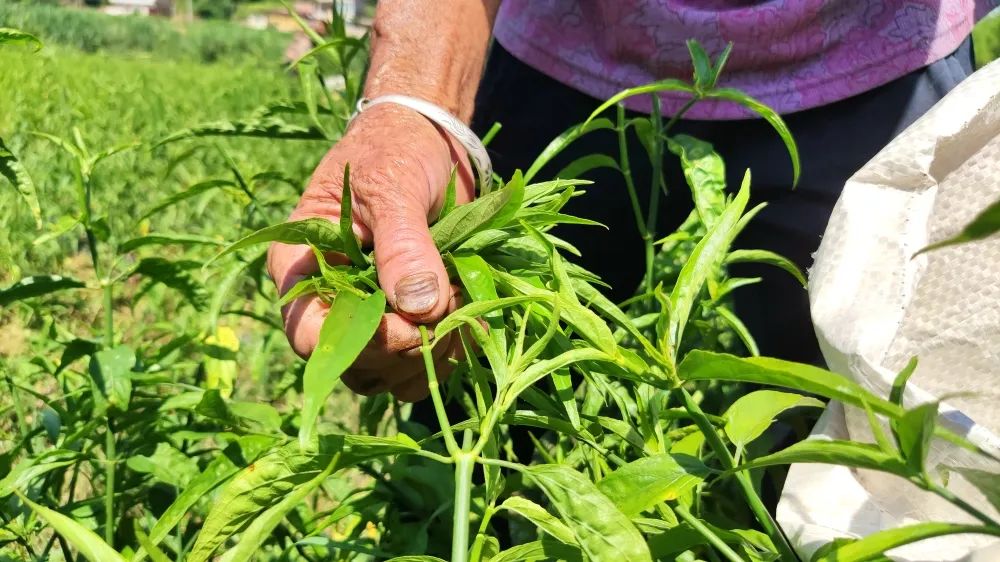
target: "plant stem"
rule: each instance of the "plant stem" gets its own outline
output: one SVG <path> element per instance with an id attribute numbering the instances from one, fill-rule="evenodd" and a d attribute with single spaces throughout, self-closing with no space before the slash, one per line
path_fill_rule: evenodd
<path id="1" fill-rule="evenodd" d="M 469 518 L 471 499 L 471 482 L 476 456 L 468 453 L 460 453 L 456 456 L 455 479 L 455 491 L 452 542 L 452 552 L 450 560 L 454 562 L 467 562 L 469 549 L 468 541 L 469 533 Z"/>
<path id="2" fill-rule="evenodd" d="M 114 547 L 114 520 L 115 518 L 114 501 L 116 470 L 116 444 L 113 429 L 112 419 L 109 417 L 107 421 L 105 437 L 105 455 L 106 459 L 105 472 L 105 540 L 109 546 Z"/>
<path id="3" fill-rule="evenodd" d="M 924 482 L 918 484 L 935 494 L 960 508 L 986 525 L 995 528 L 1000 528 L 1000 524 L 996 521 L 955 494 L 950 490 L 931 481 L 928 477 Z"/>
<path id="4" fill-rule="evenodd" d="M 646 291 L 652 290 L 653 279 L 654 249 L 654 242 L 656 235 L 660 190 L 662 182 L 663 146 L 664 141 L 661 132 L 662 125 L 660 99 L 655 93 L 652 97 L 652 113 L 650 119 L 652 131 L 652 152 L 650 156 L 652 170 L 650 187 L 649 202 L 643 238 L 645 249 L 646 268 L 644 286 Z"/>
<path id="5" fill-rule="evenodd" d="M 778 549 L 782 560 L 795 561 L 799 559 L 753 487 L 751 480 L 745 471 L 733 472 L 736 479 L 743 491 L 748 504 L 757 519 Z M 731 470 L 736 466 L 734 458 L 728 448 L 719 436 L 714 426 L 687 390 L 682 387 L 679 390 L 685 407 L 691 415 L 694 422 L 702 432 L 708 444 L 723 465 L 724 469 Z"/>
<path id="6" fill-rule="evenodd" d="M 639 201 L 632 175 L 628 153 L 626 132 L 625 113 L 625 107 L 621 104 L 617 104 L 617 125 L 616 130 L 618 135 L 619 153 L 619 163 L 620 171 L 624 179 L 634 215 L 637 227 L 641 236 L 645 237 L 645 226 Z"/>
<path id="7" fill-rule="evenodd" d="M 104 322 L 104 338 L 106 347 L 110 348 L 114 346 L 114 326 L 113 293 L 113 285 L 110 279 L 103 280 L 103 294 L 104 300 L 103 304 Z"/>
<path id="8" fill-rule="evenodd" d="M 728 545 L 699 519 L 691 514 L 682 504 L 678 503 L 672 507 L 675 513 L 703 536 L 713 546 L 731 562 L 744 562 L 742 558 Z"/>
<path id="9" fill-rule="evenodd" d="M 454 457 L 460 453 L 460 449 L 455 439 L 445 408 L 439 389 L 439 385 L 434 366 L 427 330 L 425 326 L 420 326 L 420 331 L 422 343 L 421 350 L 423 356 L 426 372 L 428 379 L 428 385 L 438 421 L 441 427 L 448 452 Z"/>

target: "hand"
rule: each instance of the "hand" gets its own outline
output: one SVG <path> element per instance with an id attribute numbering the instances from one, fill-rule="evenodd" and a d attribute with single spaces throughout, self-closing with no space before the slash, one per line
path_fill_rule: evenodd
<path id="1" fill-rule="evenodd" d="M 450 285 L 444 265 L 429 233 L 428 224 L 440 212 L 453 165 L 458 161 L 457 203 L 471 201 L 475 184 L 461 145 L 421 115 L 407 108 L 384 104 L 371 107 L 357 117 L 341 141 L 330 150 L 319 165 L 290 220 L 318 217 L 339 221 L 344 167 L 350 163 L 354 230 L 364 246 L 373 246 L 379 281 L 394 312 L 385 314 L 374 338 L 343 377 L 346 386 L 365 396 L 388 391 L 402 401 L 416 401 L 428 396 L 427 381 L 420 349 L 421 341 L 418 324 L 433 324 L 457 307 L 458 291 Z M 284 330 L 295 352 L 306 358 L 315 347 L 328 309 L 315 295 L 298 299 L 283 308 Z M 313 254 L 307 246 L 274 244 L 268 252 L 268 269 L 281 295 L 318 268 Z M 438 377 L 446 376 L 450 370 L 449 358 L 460 356 L 461 341 L 448 335 L 449 341 L 438 342 L 433 349 Z M 330 263 L 348 263 L 341 254 L 329 254 Z"/>

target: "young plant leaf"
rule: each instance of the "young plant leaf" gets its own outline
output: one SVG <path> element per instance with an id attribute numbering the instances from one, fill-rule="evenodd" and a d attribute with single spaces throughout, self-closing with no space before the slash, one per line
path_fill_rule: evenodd
<path id="1" fill-rule="evenodd" d="M 37 504 L 18 493 L 21 500 L 29 507 L 56 532 L 64 538 L 79 551 L 81 555 L 91 562 L 125 562 L 125 558 L 113 549 L 96 534 L 71 518 L 58 512 Z"/>
<path id="2" fill-rule="evenodd" d="M 915 256 L 926 252 L 945 247 L 984 239 L 991 236 L 1000 231 L 1000 201 L 997 201 L 978 214 L 961 232 L 950 238 L 930 245 L 920 250 Z"/>
<path id="3" fill-rule="evenodd" d="M 897 528 L 878 531 L 861 539 L 854 539 L 843 542 L 831 549 L 823 548 L 814 555 L 810 562 L 862 562 L 881 558 L 885 552 L 898 547 L 931 538 L 955 534 L 984 534 L 1000 536 L 1000 530 L 990 527 L 975 525 L 967 525 L 952 523 L 929 522 L 909 525 Z"/>
<path id="4" fill-rule="evenodd" d="M 731 101 L 740 104 L 766 120 L 779 135 L 785 145 L 791 159 L 793 174 L 792 182 L 793 186 L 797 185 L 800 176 L 801 168 L 797 145 L 787 125 L 779 114 L 766 105 L 760 102 L 742 91 L 729 88 L 719 88 L 706 93 L 706 98 L 711 99 Z"/>
<path id="5" fill-rule="evenodd" d="M 554 177 L 571 179 L 578 178 L 595 169 L 608 168 L 616 170 L 620 169 L 617 160 L 609 156 L 601 154 L 591 154 L 577 159 L 570 163 L 557 173 Z"/>
<path id="6" fill-rule="evenodd" d="M 558 136 L 546 146 L 524 174 L 524 182 L 530 182 L 544 166 L 571 144 L 584 135 L 599 130 L 614 129 L 614 125 L 609 119 L 594 119 L 599 112 L 593 114 L 587 122 L 572 126 Z"/>
<path id="7" fill-rule="evenodd" d="M 340 229 L 340 238 L 344 247 L 344 252 L 354 265 L 365 269 L 369 264 L 368 260 L 363 253 L 353 230 L 352 199 L 352 193 L 350 183 L 350 166 L 346 163 L 344 171 L 339 225 Z"/>
<path id="8" fill-rule="evenodd" d="M 902 417 L 897 420 L 890 420 L 890 425 L 899 447 L 900 454 L 914 473 L 919 474 L 924 473 L 924 466 L 934 432 L 939 406 L 937 402 L 930 402 L 905 411 Z"/>
<path id="9" fill-rule="evenodd" d="M 35 221 L 36 228 L 42 229 L 42 218 L 41 209 L 38 199 L 35 186 L 25 167 L 5 144 L 4 140 L 0 137 L 0 175 L 6 178 L 13 186 L 27 205 Z M 0 28 L 0 38 L 2 38 L 3 28 Z"/>
<path id="10" fill-rule="evenodd" d="M 685 455 L 661 454 L 638 459 L 618 468 L 598 483 L 598 489 L 615 503 L 618 509 L 627 516 L 634 517 L 661 502 L 677 499 L 701 482 L 709 473 L 708 469 L 698 458 Z"/>
<path id="11" fill-rule="evenodd" d="M 689 38 L 686 43 L 691 57 L 694 70 L 693 77 L 693 81 L 695 85 L 700 91 L 709 88 L 714 74 L 711 62 L 708 55 L 698 41 Z"/>
<path id="12" fill-rule="evenodd" d="M 727 265 L 735 263 L 749 262 L 754 263 L 764 263 L 778 267 L 786 271 L 794 277 L 804 287 L 808 286 L 805 276 L 795 263 L 781 255 L 767 250 L 748 250 L 742 249 L 730 252 L 727 256 L 724 263 Z"/>
<path id="13" fill-rule="evenodd" d="M 0 306 L 6 306 L 11 303 L 30 298 L 50 294 L 62 290 L 80 288 L 85 286 L 84 282 L 71 278 L 58 275 L 41 275 L 25 277 L 5 289 L 0 290 Z"/>
<path id="14" fill-rule="evenodd" d="M 726 435 L 734 445 L 742 448 L 763 434 L 778 415 L 787 410 L 798 407 L 816 407 L 823 408 L 824 404 L 817 399 L 797 394 L 768 390 L 758 390 L 745 395 L 736 400 L 729 408 L 724 416 L 726 421 L 725 428 Z"/>
<path id="15" fill-rule="evenodd" d="M 801 392 L 815 394 L 863 408 L 867 402 L 875 412 L 894 418 L 902 416 L 902 408 L 871 393 L 843 376 L 813 366 L 766 357 L 740 358 L 730 355 L 692 349 L 678 367 L 678 375 L 684 381 L 714 380 L 735 381 L 785 387 Z"/>
<path id="16" fill-rule="evenodd" d="M 159 233 L 136 237 L 128 240 L 120 245 L 117 250 L 121 253 L 127 253 L 146 246 L 177 245 L 185 247 L 200 245 L 222 246 L 223 243 L 213 238 L 203 236 L 186 234 Z"/>
<path id="17" fill-rule="evenodd" d="M 452 167 L 451 174 L 446 189 L 445 200 L 439 213 L 438 222 L 452 212 L 456 206 L 457 194 L 457 165 Z"/>
<path id="18" fill-rule="evenodd" d="M 572 530 L 581 549 L 591 560 L 617 560 L 625 562 L 651 562 L 651 556 L 642 536 L 626 515 L 621 512 L 608 497 L 601 493 L 588 478 L 568 466 L 547 464 L 524 467 L 524 474 L 545 493 L 566 525 Z"/>
<path id="19" fill-rule="evenodd" d="M 981 492 L 995 509 L 1000 511 L 1000 476 L 996 473 L 974 468 L 962 467 L 948 467 L 948 469 L 958 473 Z"/>
<path id="20" fill-rule="evenodd" d="M 0 44 L 9 43 L 26 43 L 30 45 L 37 51 L 43 47 L 42 42 L 35 36 L 26 32 L 16 29 L 5 27 L 0 27 Z"/>
<path id="21" fill-rule="evenodd" d="M 905 478 L 911 475 L 911 471 L 899 456 L 882 451 L 878 446 L 872 444 L 812 438 L 796 443 L 778 452 L 755 459 L 735 469 L 737 471 L 749 470 L 769 466 L 797 463 L 816 463 L 838 465 L 856 468 L 862 468 L 891 473 Z"/>
<path id="22" fill-rule="evenodd" d="M 226 188 L 237 188 L 236 183 L 230 180 L 224 179 L 213 179 L 200 182 L 193 185 L 182 191 L 168 197 L 159 202 L 138 218 L 140 222 L 163 210 L 183 201 L 214 190 Z"/>
<path id="23" fill-rule="evenodd" d="M 20 490 L 27 489 L 36 478 L 79 462 L 80 456 L 79 452 L 60 449 L 52 449 L 33 457 L 28 457 L 15 464 L 0 482 L 0 498 L 4 498 Z"/>
<path id="24" fill-rule="evenodd" d="M 299 435 L 300 443 L 304 448 L 311 442 L 315 433 L 315 425 L 321 409 L 328 396 L 332 392 L 344 371 L 351 365 L 373 336 L 381 321 L 385 308 L 385 295 L 381 290 L 363 298 L 348 292 L 338 294 L 329 311 L 320 331 L 318 343 L 306 365 L 303 382 L 304 393 Z"/>
<path id="25" fill-rule="evenodd" d="M 227 255 L 242 249 L 259 244 L 277 242 L 288 244 L 309 244 L 321 251 L 343 251 L 344 245 L 340 236 L 338 227 L 328 220 L 323 218 L 309 218 L 303 220 L 288 222 L 263 228 L 251 234 L 228 246 L 208 261 L 206 266 Z"/>
<path id="26" fill-rule="evenodd" d="M 510 496 L 498 507 L 518 514 L 530 521 L 547 534 L 565 544 L 575 545 L 576 543 L 572 530 L 542 507 L 529 499 L 519 496 Z"/>
<path id="27" fill-rule="evenodd" d="M 890 394 L 890 401 L 898 406 L 903 407 L 903 401 L 905 388 L 910 378 L 915 371 L 918 365 L 918 361 L 917 357 L 912 357 L 908 363 L 897 375 L 894 380 Z"/>
<path id="28" fill-rule="evenodd" d="M 277 139 L 319 140 L 327 140 L 326 133 L 315 126 L 306 127 L 289 123 L 277 117 L 272 116 L 268 117 L 251 116 L 245 119 L 229 121 L 219 121 L 200 125 L 178 131 L 167 136 L 153 144 L 152 148 L 156 148 L 166 144 L 186 139 L 215 136 L 228 137 L 251 137 Z"/>
<path id="29" fill-rule="evenodd" d="M 148 536 L 142 529 L 138 519 L 133 519 L 133 529 L 140 547 L 148 554 L 152 562 L 170 562 L 169 557 L 157 546 L 150 541 Z"/>
<path id="30" fill-rule="evenodd" d="M 473 302 L 486 302 L 495 301 L 499 299 L 491 270 L 484 259 L 478 255 L 452 255 L 451 259 L 466 291 Z M 497 309 L 484 313 L 484 317 L 490 328 L 490 335 L 501 349 L 506 349 L 506 330 L 502 310 Z"/>
<path id="31" fill-rule="evenodd" d="M 685 92 L 693 95 L 697 93 L 693 86 L 681 80 L 673 79 L 667 79 L 649 84 L 623 90 L 610 98 L 593 111 L 585 123 L 591 123 L 595 121 L 596 117 L 609 108 L 617 104 L 627 98 L 638 95 L 656 93 L 669 91 L 674 92 Z"/>
<path id="32" fill-rule="evenodd" d="M 712 228 L 726 208 L 725 185 L 725 164 L 711 144 L 687 135 L 680 134 L 667 138 L 667 148 L 680 159 L 683 173 L 691 192 L 697 214 L 706 228 Z"/>
<path id="33" fill-rule="evenodd" d="M 524 182 L 516 176 L 502 189 L 493 191 L 469 203 L 457 207 L 446 216 L 431 226 L 430 231 L 435 244 L 442 253 L 459 245 L 477 232 L 506 224 L 520 207 L 524 196 Z"/>
<path id="34" fill-rule="evenodd" d="M 113 348 L 99 351 L 92 356 L 89 367 L 89 372 L 110 405 L 126 411 L 131 397 L 132 389 L 131 371 L 136 361 L 135 353 L 131 348 L 122 345 Z"/>

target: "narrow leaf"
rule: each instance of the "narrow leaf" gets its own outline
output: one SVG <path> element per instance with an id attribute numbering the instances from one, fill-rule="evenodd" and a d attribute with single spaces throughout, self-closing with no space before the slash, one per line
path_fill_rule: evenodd
<path id="1" fill-rule="evenodd" d="M 62 290 L 80 288 L 86 286 L 83 282 L 72 278 L 55 275 L 27 276 L 7 288 L 0 291 L 0 306 L 6 306 L 11 303 L 29 298 L 50 294 Z"/>
<path id="2" fill-rule="evenodd" d="M 752 392 L 741 397 L 729 407 L 724 417 L 726 421 L 725 431 L 731 442 L 739 447 L 744 447 L 764 433 L 778 415 L 787 410 L 803 406 L 824 408 L 824 404 L 817 399 L 797 394 L 768 390 L 760 390 Z"/>
<path id="3" fill-rule="evenodd" d="M 943 241 L 932 244 L 920 250 L 916 255 L 933 250 L 953 245 L 985 239 L 1000 231 L 1000 201 L 996 201 L 980 213 L 956 235 Z"/>
<path id="4" fill-rule="evenodd" d="M 343 245 L 337 226 L 325 218 L 309 218 L 303 220 L 288 222 L 263 228 L 239 240 L 228 246 L 208 261 L 206 266 L 222 257 L 242 249 L 259 244 L 277 242 L 289 244 L 309 244 L 322 251 L 343 251 Z"/>
<path id="5" fill-rule="evenodd" d="M 42 229 L 42 218 L 41 209 L 38 199 L 35 186 L 27 170 L 0 138 L 0 175 L 6 178 L 13 186 L 27 205 L 34 219 L 38 229 Z M 3 28 L 0 28 L 0 39 L 2 39 Z"/>
<path id="6" fill-rule="evenodd" d="M 738 471 L 776 465 L 785 465 L 795 463 L 816 463 L 838 465 L 856 468 L 863 468 L 895 474 L 904 477 L 909 476 L 911 472 L 898 456 L 883 451 L 876 445 L 854 442 L 811 438 L 792 445 L 778 452 L 755 459 L 735 469 Z"/>
<path id="7" fill-rule="evenodd" d="M 352 199 L 352 193 L 350 183 L 350 166 L 346 163 L 344 171 L 340 215 L 339 221 L 340 233 L 340 238 L 344 247 L 344 252 L 355 266 L 365 268 L 370 264 L 361 249 L 353 230 Z"/>
<path id="8" fill-rule="evenodd" d="M 30 507 L 35 513 L 79 551 L 81 555 L 91 562 L 125 562 L 125 558 L 113 549 L 96 534 L 67 516 L 33 502 L 19 493 L 20 500 Z"/>
<path id="9" fill-rule="evenodd" d="M 373 336 L 381 321 L 385 308 L 385 295 L 381 290 L 364 298 L 348 292 L 341 292 L 334 301 L 321 328 L 317 345 L 306 366 L 303 382 L 304 393 L 299 436 L 301 445 L 306 446 L 312 439 L 321 408 L 344 372 L 355 360 Z"/>

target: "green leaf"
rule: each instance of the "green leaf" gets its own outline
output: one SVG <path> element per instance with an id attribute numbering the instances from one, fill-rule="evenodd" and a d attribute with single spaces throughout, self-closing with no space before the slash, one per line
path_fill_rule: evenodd
<path id="1" fill-rule="evenodd" d="M 258 436 L 245 436 L 228 446 L 221 454 L 216 456 L 198 476 L 193 478 L 171 505 L 165 510 L 149 533 L 151 543 L 155 545 L 165 539 L 199 499 L 224 482 L 236 475 L 242 467 L 254 461 L 275 442 L 274 438 Z M 143 558 L 141 549 L 132 562 L 137 562 Z"/>
<path id="2" fill-rule="evenodd" d="M 132 388 L 131 371 L 136 361 L 136 356 L 132 349 L 123 344 L 113 348 L 99 351 L 92 356 L 89 367 L 89 372 L 109 404 L 125 411 L 128 407 L 131 396 Z"/>
<path id="3" fill-rule="evenodd" d="M 735 381 L 784 387 L 841 401 L 862 408 L 868 403 L 874 411 L 892 418 L 899 418 L 902 414 L 902 409 L 888 401 L 878 397 L 843 376 L 813 366 L 766 357 L 741 358 L 726 354 L 697 350 L 691 350 L 678 367 L 679 378 L 686 381 L 709 380 Z"/>
<path id="4" fill-rule="evenodd" d="M 980 213 L 956 235 L 943 241 L 932 244 L 920 250 L 916 255 L 933 250 L 953 245 L 985 239 L 1000 231 L 1000 201 L 996 201 Z"/>
<path id="5" fill-rule="evenodd" d="M 133 519 L 133 526 L 135 535 L 140 547 L 148 554 L 153 562 L 170 562 L 169 558 L 164 552 L 151 542 L 148 536 L 142 529 L 138 519 Z"/>
<path id="6" fill-rule="evenodd" d="M 557 173 L 554 177 L 573 179 L 578 178 L 595 169 L 606 168 L 610 168 L 616 170 L 620 169 L 617 160 L 607 155 L 599 154 L 591 154 L 577 159 L 570 163 Z"/>
<path id="7" fill-rule="evenodd" d="M 160 257 L 147 257 L 141 259 L 132 271 L 132 275 L 141 275 L 153 282 L 162 284 L 181 293 L 188 302 L 197 309 L 203 309 L 208 301 L 208 295 L 204 286 L 194 278 L 193 271 L 202 266 L 199 262 L 188 260 L 173 261 Z"/>
<path id="8" fill-rule="evenodd" d="M 324 482 L 336 468 L 339 456 L 335 455 L 322 472 L 307 482 L 298 486 L 277 503 L 259 515 L 243 530 L 236 546 L 228 551 L 220 558 L 219 562 L 243 562 L 253 559 L 267 540 L 271 538 L 274 530 L 284 519 L 288 513 L 302 505 L 308 496 L 321 486 Z"/>
<path id="9" fill-rule="evenodd" d="M 223 188 L 233 188 L 237 187 L 233 181 L 225 179 L 213 179 L 200 182 L 193 185 L 184 190 L 170 196 L 162 200 L 151 208 L 137 219 L 141 221 L 152 216 L 160 211 L 176 204 L 204 193 Z"/>
<path id="10" fill-rule="evenodd" d="M 189 457 L 168 443 L 159 442 L 153 454 L 149 456 L 141 455 L 132 456 L 127 459 L 126 464 L 130 469 L 137 472 L 151 475 L 158 480 L 178 488 L 183 489 L 195 478 L 200 474 L 195 459 Z"/>
<path id="11" fill-rule="evenodd" d="M 910 525 L 876 532 L 863 538 L 844 542 L 834 549 L 818 551 L 810 562 L 864 562 L 883 555 L 887 551 L 908 544 L 935 537 L 957 534 L 975 533 L 1000 536 L 1000 530 L 983 526 L 950 523 L 930 522 Z"/>
<path id="12" fill-rule="evenodd" d="M 319 118 L 319 111 L 317 85 L 321 85 L 321 78 L 319 74 L 319 67 L 316 61 L 311 59 L 307 60 L 300 59 L 298 62 L 298 72 L 299 82 L 301 89 L 301 94 L 311 120 L 316 129 L 321 130 L 329 139 L 329 135 Z"/>
<path id="13" fill-rule="evenodd" d="M 572 530 L 581 549 L 591 560 L 616 560 L 624 562 L 646 562 L 652 560 L 643 537 L 629 519 L 603 494 L 585 477 L 568 466 L 547 464 L 525 467 L 523 473 L 545 493 L 566 525 Z"/>
<path id="14" fill-rule="evenodd" d="M 749 355 L 756 357 L 760 355 L 759 349 L 755 340 L 750 333 L 749 330 L 738 316 L 727 307 L 719 305 L 713 309 L 719 316 L 736 334 L 740 339 L 746 348 Z"/>
<path id="15" fill-rule="evenodd" d="M 702 222 L 707 228 L 712 228 L 726 208 L 725 185 L 725 164 L 711 144 L 687 135 L 680 134 L 666 139 L 668 149 L 679 157 L 685 178 L 691 191 L 696 210 Z"/>
<path id="16" fill-rule="evenodd" d="M 378 327 L 385 309 L 385 295 L 381 290 L 363 298 L 348 292 L 341 292 L 334 301 L 321 328 L 317 345 L 307 363 L 303 381 L 304 392 L 299 435 L 300 443 L 304 446 L 312 440 L 317 419 L 323 405 L 344 372 L 355 360 L 370 340 Z"/>
<path id="17" fill-rule="evenodd" d="M 668 91 L 689 93 L 693 95 L 696 91 L 693 86 L 683 81 L 675 79 L 664 80 L 644 85 L 623 90 L 610 98 L 593 111 L 588 118 L 587 123 L 593 122 L 597 116 L 609 108 L 629 97 L 638 95 L 656 93 Z"/>
<path id="18" fill-rule="evenodd" d="M 413 441 L 403 436 L 394 439 L 373 437 L 329 435 L 320 437 L 317 443 L 303 449 L 298 442 L 290 443 L 259 458 L 236 475 L 216 497 L 188 557 L 185 562 L 205 562 L 221 544 L 265 511 L 277 504 L 295 489 L 316 477 L 337 457 L 335 471 L 370 459 L 414 451 L 419 448 Z"/>
<path id="19" fill-rule="evenodd" d="M 895 474 L 906 478 L 912 473 L 897 455 L 884 452 L 876 445 L 854 442 L 811 438 L 792 445 L 778 452 L 758 458 L 734 469 L 738 471 L 776 465 L 783 465 L 795 463 L 815 463 L 839 465 L 855 468 L 865 468 Z"/>
<path id="20" fill-rule="evenodd" d="M 5 289 L 0 290 L 0 306 L 6 306 L 11 303 L 29 298 L 50 294 L 62 290 L 80 288 L 85 286 L 84 282 L 71 278 L 58 275 L 40 275 L 25 277 Z"/>
<path id="21" fill-rule="evenodd" d="M 210 122 L 178 131 L 154 143 L 153 148 L 181 140 L 194 138 L 215 136 L 228 137 L 252 137 L 276 139 L 327 140 L 326 133 L 314 126 L 306 127 L 289 123 L 276 116 L 251 116 L 240 120 Z"/>
<path id="22" fill-rule="evenodd" d="M 178 245 L 186 247 L 196 245 L 208 245 L 221 246 L 223 243 L 213 238 L 203 236 L 186 234 L 157 233 L 148 235 L 136 237 L 128 240 L 120 245 L 118 249 L 120 253 L 130 252 L 142 247 L 154 245 L 158 246 L 163 245 Z"/>
<path id="23" fill-rule="evenodd" d="M 0 498 L 5 498 L 16 491 L 27 489 L 35 479 L 48 473 L 77 463 L 81 459 L 79 452 L 60 449 L 51 449 L 33 457 L 25 458 L 12 467 L 0 482 Z"/>
<path id="24" fill-rule="evenodd" d="M 33 35 L 17 29 L 4 27 L 0 27 L 0 44 L 7 43 L 28 43 L 37 51 L 43 47 L 42 43 L 38 38 Z"/>
<path id="25" fill-rule="evenodd" d="M 890 401 L 898 406 L 902 407 L 905 388 L 910 378 L 915 371 L 918 365 L 918 361 L 917 357 L 912 357 L 908 363 L 897 375 L 894 380 L 890 394 Z"/>
<path id="26" fill-rule="evenodd" d="M 568 146 L 584 135 L 594 131 L 600 130 L 615 129 L 614 125 L 609 119 L 594 119 L 599 111 L 593 114 L 587 122 L 572 126 L 551 141 L 543 150 L 524 174 L 524 181 L 529 183 L 541 169 Z"/>
<path id="27" fill-rule="evenodd" d="M 18 493 L 21 500 L 27 505 L 54 530 L 78 550 L 81 555 L 91 562 L 125 562 L 125 558 L 113 549 L 96 534 L 75 521 L 71 518 L 58 512 L 37 504 Z"/>
<path id="28" fill-rule="evenodd" d="M 899 447 L 900 454 L 914 473 L 923 473 L 925 469 L 924 465 L 930 446 L 938 413 L 938 402 L 930 402 L 907 410 L 899 420 L 891 420 L 890 425 Z"/>
<path id="29" fill-rule="evenodd" d="M 321 251 L 343 251 L 344 246 L 339 233 L 339 228 L 330 221 L 323 218 L 309 218 L 303 220 L 288 222 L 263 228 L 251 234 L 244 237 L 228 246 L 208 261 L 206 265 L 210 264 L 222 257 L 242 249 L 259 244 L 277 242 L 288 244 L 308 244 L 315 247 Z"/>
<path id="30" fill-rule="evenodd" d="M 698 458 L 685 455 L 661 454 L 633 461 L 615 470 L 598 483 L 598 489 L 614 502 L 621 512 L 630 517 L 634 517 L 661 502 L 677 499 L 701 482 L 709 473 L 708 469 Z"/>
<path id="31" fill-rule="evenodd" d="M 671 343 L 675 349 L 682 340 L 684 330 L 693 306 L 706 283 L 716 274 L 728 251 L 736 232 L 735 229 L 749 198 L 749 170 L 735 199 L 727 207 L 716 223 L 693 249 L 689 258 L 683 265 L 669 298 L 670 304 L 669 332 Z"/>
<path id="32" fill-rule="evenodd" d="M 438 220 L 440 220 L 452 212 L 456 206 L 457 194 L 457 165 L 452 167 L 450 178 L 446 187 L 445 200 L 439 213 Z"/>
<path id="33" fill-rule="evenodd" d="M 564 543 L 574 545 L 576 541 L 572 530 L 541 506 L 526 498 L 519 496 L 511 496 L 498 507 L 518 514 L 532 522 L 540 529 L 554 538 Z"/>
<path id="34" fill-rule="evenodd" d="M 339 225 L 340 231 L 340 238 L 344 247 L 344 252 L 354 265 L 358 267 L 364 268 L 368 266 L 369 262 L 362 251 L 353 230 L 352 199 L 352 193 L 350 183 L 350 166 L 346 163 L 344 171 Z"/>
<path id="35" fill-rule="evenodd" d="M 797 184 L 800 176 L 800 160 L 797 145 L 790 131 L 781 116 L 764 104 L 739 90 L 728 88 L 721 88 L 705 93 L 707 99 L 727 100 L 740 104 L 768 121 L 779 135 L 788 150 L 791 160 L 793 172 L 793 186 Z"/>
<path id="36" fill-rule="evenodd" d="M 0 175 L 6 178 L 13 186 L 27 205 L 34 219 L 38 229 L 42 229 L 42 216 L 35 186 L 26 169 L 7 146 L 0 137 Z M 0 28 L 0 39 L 2 39 L 3 28 Z"/>
<path id="37" fill-rule="evenodd" d="M 444 252 L 460 244 L 477 232 L 506 224 L 520 207 L 524 196 L 524 182 L 520 178 L 518 173 L 503 189 L 491 192 L 469 203 L 458 206 L 451 212 L 429 228 L 433 241 L 440 251 Z"/>
<path id="38" fill-rule="evenodd" d="M 1000 474 L 978 469 L 963 467 L 948 467 L 948 469 L 958 473 L 979 490 L 986 498 L 994 508 L 1000 511 Z"/>
<path id="39" fill-rule="evenodd" d="M 567 562 L 584 562 L 579 548 L 546 538 L 530 542 L 515 546 L 500 552 L 494 557 L 489 559 L 489 562 L 550 562 L 554 561 Z"/>
<path id="40" fill-rule="evenodd" d="M 711 87 L 711 83 L 714 76 L 711 62 L 707 54 L 701 45 L 695 39 L 690 39 L 686 42 L 691 57 L 694 69 L 693 80 L 698 89 L 706 89 Z"/>
<path id="41" fill-rule="evenodd" d="M 767 250 L 754 250 L 743 249 L 730 252 L 725 259 L 725 265 L 744 262 L 759 263 L 763 263 L 775 266 L 784 270 L 793 276 L 804 287 L 808 286 L 805 276 L 795 263 L 781 255 Z"/>
<path id="42" fill-rule="evenodd" d="M 491 270 L 484 259 L 478 255 L 452 255 L 451 259 L 464 287 L 472 302 L 484 302 L 495 301 L 499 299 Z M 503 312 L 499 310 L 491 310 L 483 315 L 490 328 L 491 337 L 501 349 L 506 349 L 506 328 L 504 323 Z"/>
<path id="43" fill-rule="evenodd" d="M 752 392 L 741 397 L 729 407 L 724 416 L 726 421 L 725 431 L 731 442 L 738 447 L 744 447 L 764 433 L 778 415 L 787 410 L 803 406 L 824 408 L 824 404 L 817 399 L 797 394 L 768 390 L 761 390 Z"/>

